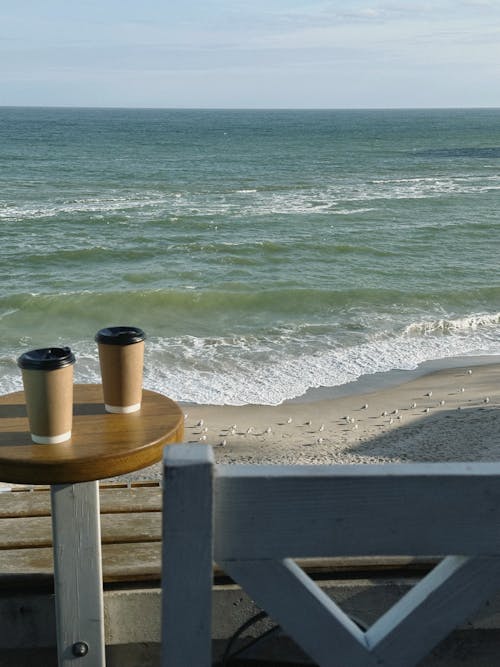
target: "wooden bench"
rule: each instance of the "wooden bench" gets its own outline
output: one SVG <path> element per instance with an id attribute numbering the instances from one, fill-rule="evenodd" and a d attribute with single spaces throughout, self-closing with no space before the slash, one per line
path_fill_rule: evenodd
<path id="1" fill-rule="evenodd" d="M 214 465 L 211 448 L 201 445 L 174 445 L 165 450 L 164 459 L 162 667 L 208 667 L 211 663 L 212 559 L 240 585 L 320 667 L 410 667 L 417 664 L 429 651 L 500 587 L 500 464 L 430 464 L 342 466 L 284 466 Z M 405 556 L 416 555 L 442 554 L 438 565 L 364 632 L 301 570 L 296 558 Z"/>

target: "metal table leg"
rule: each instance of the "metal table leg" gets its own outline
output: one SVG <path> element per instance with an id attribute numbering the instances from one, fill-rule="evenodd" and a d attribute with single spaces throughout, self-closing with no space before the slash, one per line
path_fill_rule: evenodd
<path id="1" fill-rule="evenodd" d="M 103 595 L 98 481 L 75 484 L 52 485 L 51 492 L 53 542 L 58 658 L 59 667 L 105 667 Z"/>

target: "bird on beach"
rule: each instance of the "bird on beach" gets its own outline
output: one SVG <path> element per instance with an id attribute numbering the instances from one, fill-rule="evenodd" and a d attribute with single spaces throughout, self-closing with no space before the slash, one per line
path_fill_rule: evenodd
<path id="1" fill-rule="evenodd" d="M 385 417 L 385 416 L 389 415 L 388 414 L 387 410 L 384 410 L 381 414 L 381 416 Z"/>
<path id="2" fill-rule="evenodd" d="M 201 419 L 197 422 L 197 426 L 202 427 L 204 425 L 204 421 L 205 420 Z"/>
<path id="3" fill-rule="evenodd" d="M 488 404 L 490 401 L 490 397 L 487 396 L 486 398 L 485 396 L 484 403 Z"/>
<path id="4" fill-rule="evenodd" d="M 362 407 L 362 409 L 368 409 L 368 405 L 366 402 Z"/>
<path id="5" fill-rule="evenodd" d="M 323 432 L 325 427 L 324 424 L 321 424 L 318 430 L 320 431 L 318 432 Z"/>
<path id="6" fill-rule="evenodd" d="M 268 434 L 271 434 L 272 433 L 272 429 L 270 425 L 269 428 L 268 426 L 265 432 Z"/>
<path id="7" fill-rule="evenodd" d="M 412 402 L 411 406 L 409 406 L 413 409 L 415 409 L 417 407 L 417 403 L 416 402 Z"/>
<path id="8" fill-rule="evenodd" d="M 445 405 L 445 400 L 441 400 L 439 403 L 440 407 L 441 406 Z"/>
<path id="9" fill-rule="evenodd" d="M 468 369 L 467 372 L 468 375 L 472 375 L 472 369 Z"/>
<path id="10" fill-rule="evenodd" d="M 220 442 L 220 446 L 225 447 L 227 443 L 227 441 L 228 440 L 224 439 Z"/>
<path id="11" fill-rule="evenodd" d="M 293 419 L 292 421 L 292 417 L 289 417 L 287 420 L 287 424 L 288 424 L 292 423 Z"/>
<path id="12" fill-rule="evenodd" d="M 249 428 L 248 426 L 246 433 L 249 434 L 253 432 L 253 428 L 251 425 Z"/>

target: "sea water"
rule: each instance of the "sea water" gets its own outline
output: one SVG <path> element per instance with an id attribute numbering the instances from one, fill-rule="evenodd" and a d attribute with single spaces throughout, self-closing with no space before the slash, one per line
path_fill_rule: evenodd
<path id="1" fill-rule="evenodd" d="M 0 108 L 0 391 L 7 393 L 22 386 L 15 358 L 28 348 L 68 344 L 77 355 L 76 380 L 86 383 L 100 379 L 94 333 L 105 325 L 134 324 L 148 332 L 144 385 L 184 401 L 220 404 L 275 404 L 304 394 L 311 387 L 337 387 L 362 376 L 398 369 L 411 369 L 430 359 L 500 354 L 500 110 L 172 110 Z"/>

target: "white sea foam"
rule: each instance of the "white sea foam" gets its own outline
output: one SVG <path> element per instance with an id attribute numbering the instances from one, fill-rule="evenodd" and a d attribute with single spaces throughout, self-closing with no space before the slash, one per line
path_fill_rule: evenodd
<path id="1" fill-rule="evenodd" d="M 309 388 L 338 386 L 354 381 L 364 375 L 391 371 L 396 369 L 411 370 L 426 361 L 459 356 L 500 354 L 500 313 L 479 314 L 462 317 L 412 323 L 391 334 L 384 332 L 380 321 L 375 330 L 358 337 L 358 342 L 340 344 L 338 335 L 316 332 L 312 326 L 283 329 L 280 335 L 268 336 L 213 337 L 207 338 L 192 336 L 148 339 L 144 386 L 167 394 L 178 400 L 206 404 L 275 404 L 303 395 Z M 77 358 L 75 377 L 77 382 L 99 382 L 99 366 L 95 346 L 92 341 L 71 343 Z M 0 358 L 0 390 L 4 393 L 21 388 L 20 375 L 15 362 L 15 351 Z"/>
<path id="2" fill-rule="evenodd" d="M 155 364 L 149 364 L 146 373 L 146 385 L 165 392 L 179 400 L 215 404 L 278 404 L 285 400 L 302 395 L 310 388 L 324 386 L 339 386 L 355 380 L 364 375 L 400 369 L 413 370 L 422 362 L 436 359 L 481 354 L 500 354 L 499 314 L 493 315 L 475 315 L 450 321 L 445 336 L 439 326 L 410 325 L 397 335 L 372 334 L 372 339 L 356 345 L 340 347 L 335 340 L 326 336 L 317 336 L 301 339 L 293 338 L 297 332 L 284 333 L 280 339 L 244 338 L 234 339 L 185 337 L 172 340 L 164 339 L 150 342 L 150 353 L 155 360 Z"/>
<path id="3" fill-rule="evenodd" d="M 272 357 L 252 363 L 234 358 L 232 369 L 222 368 L 216 362 L 211 369 L 204 363 L 202 371 L 194 366 L 181 369 L 159 365 L 148 371 L 146 381 L 152 387 L 159 387 L 179 400 L 215 404 L 278 404 L 285 400 L 302 395 L 310 388 L 325 386 L 339 386 L 355 380 L 364 375 L 400 369 L 409 370 L 414 369 L 422 362 L 434 359 L 481 354 L 500 354 L 499 340 L 493 341 L 474 342 L 456 338 L 452 341 L 443 338 L 418 340 L 402 337 L 398 339 L 368 343 L 359 346 L 337 350 L 331 349 L 313 354 L 277 359 Z M 196 362 L 196 354 L 192 358 Z"/>

